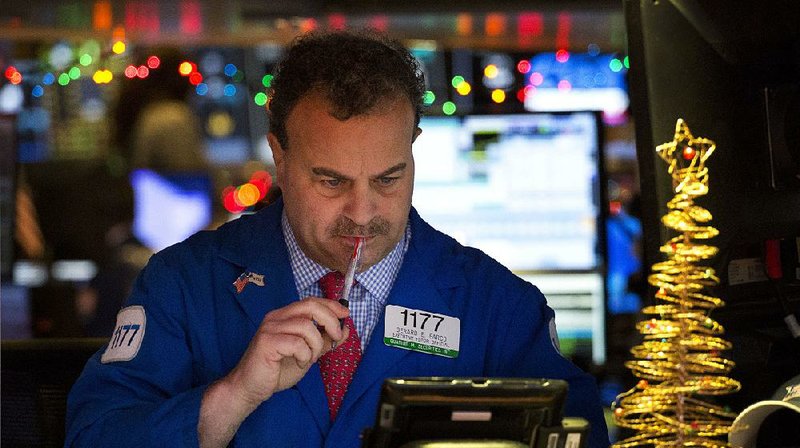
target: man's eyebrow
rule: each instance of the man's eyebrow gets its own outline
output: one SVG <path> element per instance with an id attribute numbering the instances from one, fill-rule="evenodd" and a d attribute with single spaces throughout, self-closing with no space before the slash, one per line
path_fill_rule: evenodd
<path id="1" fill-rule="evenodd" d="M 350 177 L 331 169 L 323 167 L 313 167 L 312 171 L 315 175 L 324 176 L 338 179 L 349 180 Z M 403 170 L 407 167 L 407 163 L 401 162 L 387 169 L 375 176 L 375 178 L 379 178 L 384 177 Z"/>
<path id="2" fill-rule="evenodd" d="M 377 175 L 375 178 L 379 178 L 391 175 L 392 174 L 405 169 L 408 163 L 402 162 L 391 167 Z"/>
<path id="3" fill-rule="evenodd" d="M 331 169 L 323 167 L 313 167 L 311 172 L 316 175 L 323 176 L 340 179 L 349 179 L 349 177 L 343 174 Z"/>

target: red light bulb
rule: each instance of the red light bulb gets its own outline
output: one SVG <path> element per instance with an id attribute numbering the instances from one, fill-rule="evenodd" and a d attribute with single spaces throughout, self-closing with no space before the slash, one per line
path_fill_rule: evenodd
<path id="1" fill-rule="evenodd" d="M 154 56 L 150 56 L 147 60 L 147 66 L 151 69 L 155 69 L 159 67 L 161 62 L 159 58 L 157 56 L 153 55 Z"/>

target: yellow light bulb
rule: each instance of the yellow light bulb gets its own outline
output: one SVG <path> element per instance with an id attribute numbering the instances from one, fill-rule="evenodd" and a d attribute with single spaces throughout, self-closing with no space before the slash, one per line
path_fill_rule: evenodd
<path id="1" fill-rule="evenodd" d="M 501 103 L 505 101 L 506 97 L 506 95 L 504 91 L 500 89 L 496 89 L 492 91 L 491 96 L 492 100 L 496 103 Z"/>
<path id="2" fill-rule="evenodd" d="M 124 53 L 126 49 L 126 44 L 122 41 L 117 41 L 113 44 L 112 49 L 112 51 L 116 54 L 120 54 Z"/>

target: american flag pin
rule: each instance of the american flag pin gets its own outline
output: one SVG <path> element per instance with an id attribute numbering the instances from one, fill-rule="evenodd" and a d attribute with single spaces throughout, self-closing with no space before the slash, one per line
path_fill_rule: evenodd
<path id="1" fill-rule="evenodd" d="M 244 271 L 233 283 L 234 287 L 235 286 L 237 293 L 241 293 L 247 284 L 252 283 L 258 286 L 265 286 L 263 274 L 259 274 L 248 271 Z"/>

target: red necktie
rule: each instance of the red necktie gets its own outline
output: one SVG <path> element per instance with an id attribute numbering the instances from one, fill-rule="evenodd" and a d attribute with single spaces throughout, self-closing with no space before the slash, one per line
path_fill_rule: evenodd
<path id="1" fill-rule="evenodd" d="M 350 329 L 349 336 L 345 342 L 323 355 L 319 360 L 322 377 L 325 387 L 329 405 L 331 420 L 334 420 L 336 416 L 348 386 L 351 381 L 362 354 L 360 340 L 351 317 L 347 317 L 344 322 Z M 343 275 L 338 272 L 331 272 L 320 278 L 319 283 L 322 291 L 327 299 L 338 300 L 343 288 L 344 280 Z"/>

